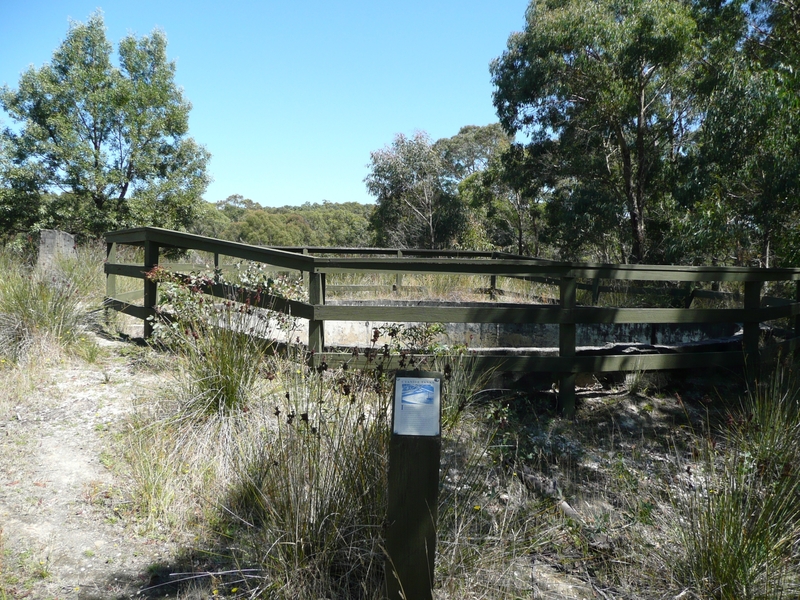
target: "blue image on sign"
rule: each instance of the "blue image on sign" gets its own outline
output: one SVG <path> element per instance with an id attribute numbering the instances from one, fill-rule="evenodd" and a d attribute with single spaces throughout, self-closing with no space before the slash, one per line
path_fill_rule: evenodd
<path id="1" fill-rule="evenodd" d="M 418 383 L 403 382 L 401 392 L 401 401 L 402 405 L 432 405 L 434 402 L 434 385 L 427 383 L 422 384 Z"/>

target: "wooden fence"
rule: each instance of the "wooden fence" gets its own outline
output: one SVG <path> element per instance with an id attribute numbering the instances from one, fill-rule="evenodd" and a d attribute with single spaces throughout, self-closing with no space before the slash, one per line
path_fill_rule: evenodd
<path id="1" fill-rule="evenodd" d="M 567 415 L 574 411 L 576 374 L 581 373 L 658 370 L 720 366 L 746 369 L 756 377 L 763 358 L 759 348 L 761 323 L 787 319 L 794 336 L 771 346 L 771 351 L 786 352 L 796 349 L 800 328 L 800 269 L 762 269 L 745 267 L 581 264 L 548 261 L 495 252 L 329 248 L 266 248 L 149 227 L 106 233 L 107 249 L 107 307 L 143 320 L 146 338 L 153 331 L 148 317 L 154 315 L 158 285 L 144 276 L 157 265 L 164 249 L 195 250 L 213 254 L 215 267 L 220 265 L 220 256 L 262 263 L 279 269 L 303 272 L 308 284 L 308 303 L 262 294 L 258 306 L 288 313 L 308 321 L 308 348 L 311 361 L 324 360 L 330 367 L 369 359 L 325 347 L 324 321 L 381 321 L 388 322 L 557 324 L 559 332 L 559 355 L 546 357 L 532 352 L 511 355 L 481 354 L 472 356 L 473 368 L 558 374 L 560 401 Z M 394 273 L 399 284 L 404 273 L 486 276 L 492 291 L 499 277 L 522 278 L 558 286 L 558 305 L 496 303 L 488 306 L 377 306 L 326 304 L 326 275 L 344 273 Z M 737 323 L 743 325 L 742 347 L 735 350 L 655 354 L 584 355 L 576 347 L 576 325 L 583 324 L 692 324 Z M 613 282 L 668 282 L 680 284 L 669 291 L 681 297 L 680 308 L 625 308 L 576 305 L 577 288 L 591 289 L 593 305 L 602 291 L 614 288 L 600 285 L 603 280 Z M 694 297 L 718 298 L 726 294 L 689 288 L 705 282 L 742 283 L 741 305 L 734 308 L 691 308 Z M 793 282 L 793 299 L 762 298 L 762 290 L 766 282 Z M 144 248 L 144 259 L 142 264 L 120 264 L 116 259 L 119 244 Z M 117 294 L 116 275 L 144 280 L 141 292 Z M 224 286 L 207 286 L 206 293 L 224 296 Z M 137 294 L 143 304 L 130 302 Z"/>

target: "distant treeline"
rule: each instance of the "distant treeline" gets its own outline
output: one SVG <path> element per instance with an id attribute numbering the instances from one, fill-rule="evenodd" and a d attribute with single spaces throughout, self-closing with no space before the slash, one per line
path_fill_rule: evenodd
<path id="1" fill-rule="evenodd" d="M 196 218 L 188 230 L 197 234 L 256 245 L 285 246 L 330 246 L 361 247 L 371 245 L 374 237 L 370 230 L 369 218 L 375 207 L 354 202 L 336 203 L 325 201 L 321 203 L 307 203 L 298 206 L 264 207 L 239 195 L 231 195 L 227 199 L 214 203 L 204 202 L 199 208 Z"/>

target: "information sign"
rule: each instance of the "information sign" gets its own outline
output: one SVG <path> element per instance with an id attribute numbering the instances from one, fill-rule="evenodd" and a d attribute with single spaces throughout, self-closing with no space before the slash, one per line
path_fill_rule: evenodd
<path id="1" fill-rule="evenodd" d="M 441 378 L 437 376 L 409 377 L 397 375 L 395 384 L 394 413 L 393 433 L 398 435 L 421 436 L 436 436 L 440 435 Z"/>

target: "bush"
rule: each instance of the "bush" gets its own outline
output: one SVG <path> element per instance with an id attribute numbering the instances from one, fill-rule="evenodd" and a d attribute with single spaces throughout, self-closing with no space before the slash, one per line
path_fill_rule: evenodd
<path id="1" fill-rule="evenodd" d="M 281 597 L 321 597 L 366 598 L 379 597 L 383 577 L 382 526 L 386 509 L 386 479 L 389 435 L 388 416 L 388 394 L 376 394 L 374 373 L 358 372 L 319 373 L 287 361 L 281 363 L 271 394 L 265 400 L 271 408 L 267 422 L 261 423 L 255 438 L 237 446 L 236 475 L 227 495 L 227 511 L 240 522 L 252 524 L 255 546 L 269 549 L 262 562 L 270 567 L 272 581 L 280 582 Z"/>

